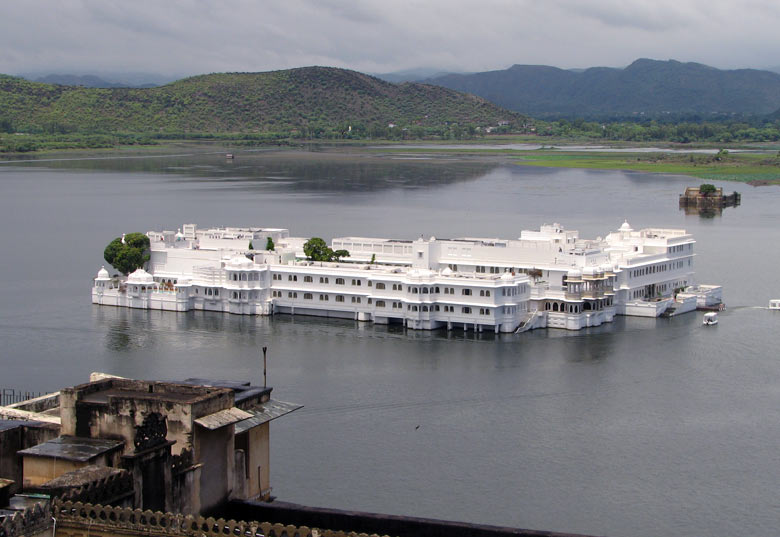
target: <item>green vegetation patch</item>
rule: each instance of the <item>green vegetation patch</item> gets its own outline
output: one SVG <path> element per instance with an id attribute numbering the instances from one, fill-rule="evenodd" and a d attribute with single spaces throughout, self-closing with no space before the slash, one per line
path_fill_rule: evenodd
<path id="1" fill-rule="evenodd" d="M 767 184 L 780 184 L 780 154 L 776 155 L 749 153 L 721 153 L 708 155 L 689 153 L 617 153 L 595 152 L 554 152 L 547 150 L 526 152 L 516 160 L 516 164 L 529 166 L 575 168 L 608 170 L 615 169 L 694 176 L 702 179 Z"/>

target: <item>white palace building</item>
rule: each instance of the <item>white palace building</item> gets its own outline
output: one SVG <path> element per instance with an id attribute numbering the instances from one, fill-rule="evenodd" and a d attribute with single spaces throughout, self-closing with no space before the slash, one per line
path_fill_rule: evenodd
<path id="1" fill-rule="evenodd" d="M 151 258 L 146 269 L 139 269 L 124 279 L 110 276 L 104 267 L 99 271 L 91 291 L 93 304 L 176 311 L 204 310 L 253 315 L 281 313 L 347 318 L 384 324 L 397 323 L 413 329 L 457 328 L 507 333 L 547 327 L 575 330 L 612 321 L 615 315 L 656 317 L 662 314 L 678 314 L 721 302 L 720 286 L 694 286 L 694 238 L 683 230 L 649 228 L 636 231 L 626 222 L 617 230 L 594 240 L 581 239 L 576 231 L 567 230 L 558 224 L 544 225 L 537 231 L 522 231 L 519 239 L 493 239 L 477 238 L 400 240 L 358 237 L 343 237 L 332 240 L 331 249 L 350 251 L 346 262 L 315 262 L 306 260 L 302 247 L 307 239 L 290 237 L 288 230 L 272 228 L 223 228 L 199 229 L 191 223 L 177 231 L 150 232 Z M 265 246 L 269 237 L 275 243 L 274 251 L 258 250 L 256 245 Z"/>

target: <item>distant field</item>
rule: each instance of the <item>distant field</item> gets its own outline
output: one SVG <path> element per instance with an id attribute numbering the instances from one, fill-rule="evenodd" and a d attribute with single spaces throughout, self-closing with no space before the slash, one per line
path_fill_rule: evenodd
<path id="1" fill-rule="evenodd" d="M 629 153 L 567 152 L 542 150 L 525 152 L 515 160 L 516 164 L 527 166 L 600 169 L 614 169 L 685 175 L 711 180 L 735 181 L 756 184 L 780 184 L 780 155 L 733 153 L 724 156 L 693 154 Z"/>

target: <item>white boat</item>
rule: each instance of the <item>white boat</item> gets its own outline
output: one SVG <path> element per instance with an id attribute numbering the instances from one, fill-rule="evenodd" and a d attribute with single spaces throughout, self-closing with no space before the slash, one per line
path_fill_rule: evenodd
<path id="1" fill-rule="evenodd" d="M 709 312 L 704 314 L 703 323 L 703 325 L 714 325 L 718 324 L 718 316 L 716 312 Z"/>
<path id="2" fill-rule="evenodd" d="M 770 299 L 768 309 L 773 310 L 780 310 L 780 299 Z"/>

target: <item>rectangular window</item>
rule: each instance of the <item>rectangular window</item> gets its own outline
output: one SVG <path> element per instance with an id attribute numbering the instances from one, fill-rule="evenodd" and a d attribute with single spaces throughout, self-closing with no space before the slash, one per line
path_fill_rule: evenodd
<path id="1" fill-rule="evenodd" d="M 379 301 L 376 301 L 376 307 L 381 308 L 387 307 L 386 306 L 385 301 L 381 300 L 377 300 Z"/>
<path id="2" fill-rule="evenodd" d="M 313 299 L 313 295 L 310 293 L 305 293 L 303 297 L 304 299 L 309 300 Z"/>
<path id="3" fill-rule="evenodd" d="M 465 314 L 470 314 L 471 312 L 471 308 L 469 307 L 462 307 L 461 310 L 462 313 Z"/>
<path id="4" fill-rule="evenodd" d="M 467 288 L 463 288 L 465 289 L 462 289 L 462 295 L 469 296 L 472 294 L 472 290 Z"/>

